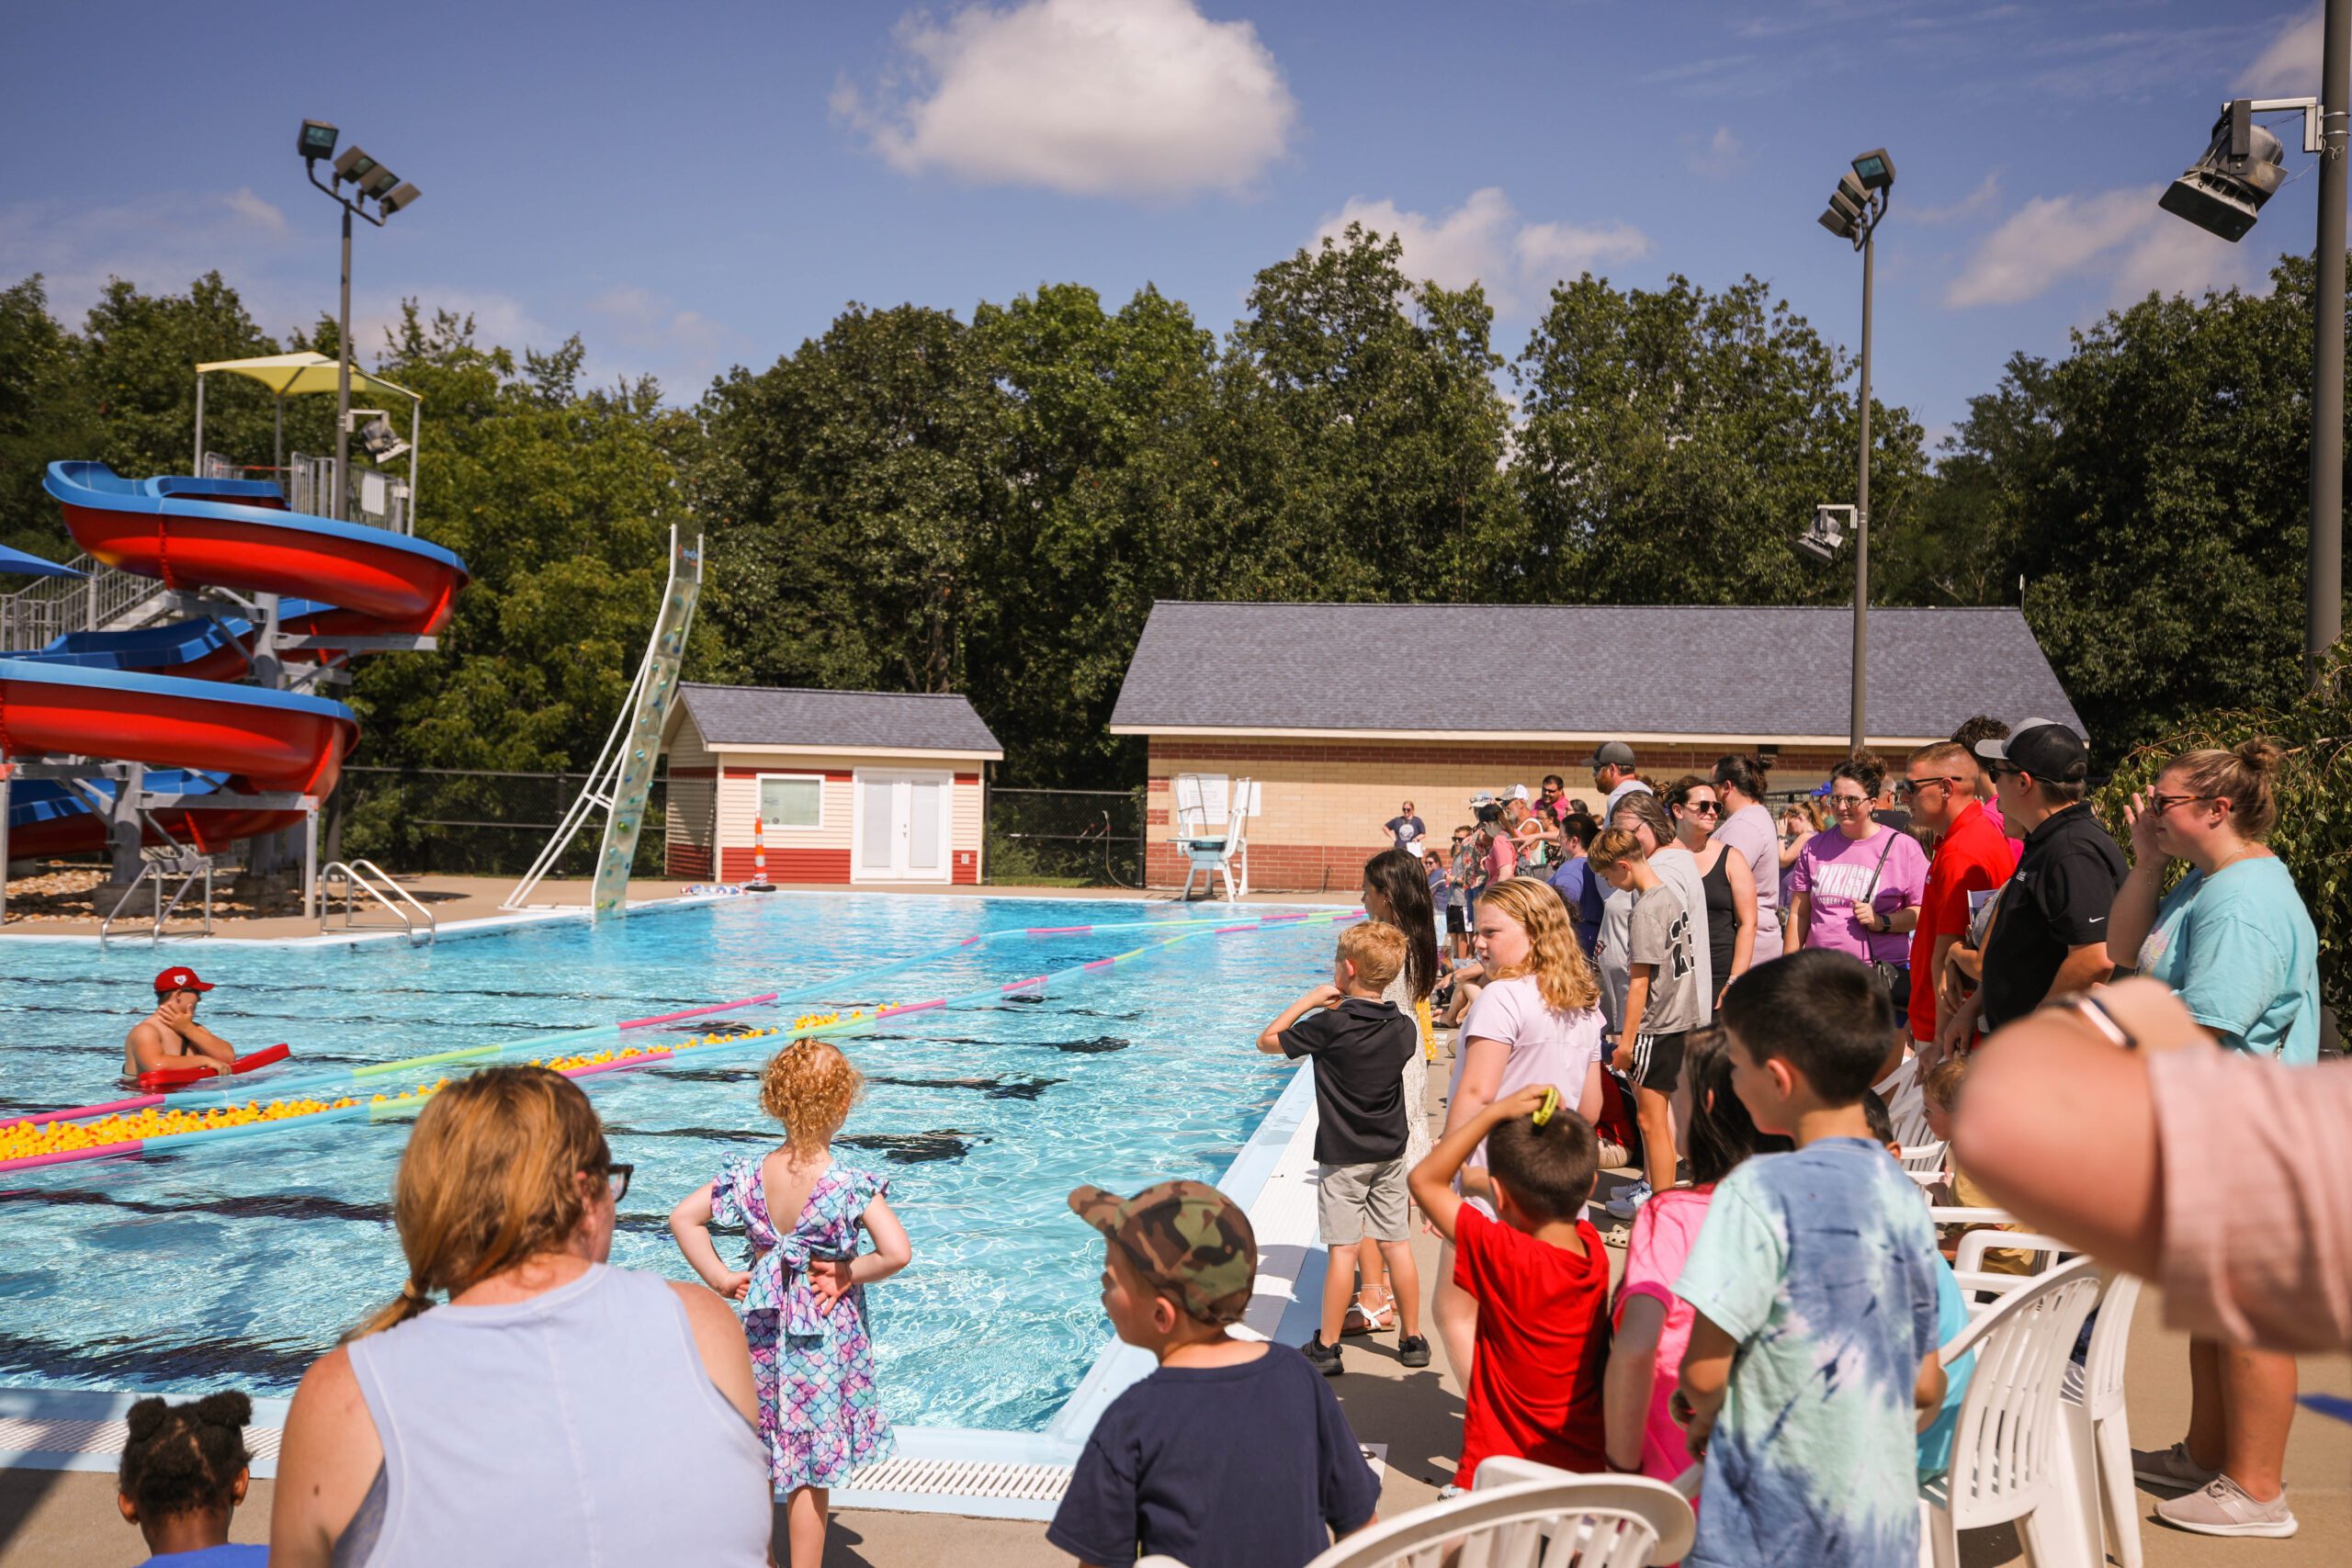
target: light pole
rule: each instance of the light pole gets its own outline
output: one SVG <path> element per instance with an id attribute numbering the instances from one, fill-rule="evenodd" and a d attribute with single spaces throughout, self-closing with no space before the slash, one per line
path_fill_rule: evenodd
<path id="1" fill-rule="evenodd" d="M 334 159 L 334 184 L 322 181 L 316 174 L 316 162 L 334 153 L 338 129 L 326 121 L 305 120 L 297 144 L 311 184 L 341 206 L 341 265 L 339 307 L 336 442 L 330 516 L 343 520 L 349 505 L 350 385 L 353 363 L 350 331 L 350 308 L 353 219 L 355 214 L 380 229 L 389 216 L 413 202 L 420 193 L 355 145 Z M 370 215 L 363 204 L 373 199 L 379 211 Z M 340 187 L 348 183 L 356 188 L 347 197 Z"/>
<path id="2" fill-rule="evenodd" d="M 1855 526 L 1855 584 L 1853 608 L 1849 743 L 1858 751 L 1865 744 L 1869 575 L 1871 346 L 1874 233 L 1888 207 L 1895 167 L 1883 147 L 1857 156 L 1840 180 L 1818 222 L 1832 234 L 1848 241 L 1864 257 L 1860 367 L 1860 437 Z"/>
<path id="3" fill-rule="evenodd" d="M 2251 122 L 2256 113 L 2300 110 L 2303 119 L 2303 150 L 2321 158 L 2315 253 L 2313 350 L 2305 654 L 2308 680 L 2316 686 L 2327 656 L 2342 635 L 2342 520 L 2343 502 L 2347 114 L 2352 114 L 2352 0 L 2324 0 L 2320 97 L 2233 100 L 2224 105 L 2205 153 L 2165 190 L 2160 207 L 2233 243 L 2252 230 L 2259 209 L 2284 182 L 2284 149 L 2275 133 Z"/>

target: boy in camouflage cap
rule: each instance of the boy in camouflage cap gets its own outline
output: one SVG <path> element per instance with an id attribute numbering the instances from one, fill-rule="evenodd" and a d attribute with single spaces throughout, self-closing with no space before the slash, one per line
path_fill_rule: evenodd
<path id="1" fill-rule="evenodd" d="M 1229 1336 L 1250 1301 L 1257 1262 L 1254 1236 L 1242 1207 L 1204 1182 L 1168 1180 L 1124 1200 L 1089 1185 L 1070 1192 L 1069 1206 L 1105 1237 L 1102 1304 L 1120 1339 L 1153 1353 L 1159 1367 L 1111 1402 L 1088 1440 L 1046 1538 L 1084 1562 L 1123 1568 L 1141 1555 L 1169 1554 L 1194 1568 L 1299 1568 L 1331 1542 L 1373 1522 L 1379 1488 L 1328 1384 L 1295 1348 Z"/>

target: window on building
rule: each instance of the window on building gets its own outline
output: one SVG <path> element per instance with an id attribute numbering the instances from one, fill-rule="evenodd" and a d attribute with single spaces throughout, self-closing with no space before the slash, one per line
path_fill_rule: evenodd
<path id="1" fill-rule="evenodd" d="M 810 829 L 821 827 L 823 783 L 822 775 L 780 774 L 759 777 L 759 813 L 763 827 L 771 829 Z"/>

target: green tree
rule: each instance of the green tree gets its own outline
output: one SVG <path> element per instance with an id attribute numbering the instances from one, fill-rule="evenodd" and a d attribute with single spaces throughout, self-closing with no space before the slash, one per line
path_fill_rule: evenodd
<path id="1" fill-rule="evenodd" d="M 1529 598 L 1542 601 L 1696 604 L 1832 602 L 1850 595 L 1850 566 L 1813 564 L 1792 547 L 1816 503 L 1851 500 L 1859 434 L 1857 401 L 1845 386 L 1854 366 L 1752 276 L 1715 294 L 1676 275 L 1662 290 L 1618 289 L 1589 274 L 1558 287 L 1515 368 L 1525 419 L 1511 471 L 1530 528 L 1514 566 Z M 1871 499 L 1875 525 L 1896 525 L 1915 504 L 1928 473 L 1920 430 L 1905 411 L 1873 401 Z"/>
<path id="2" fill-rule="evenodd" d="M 2198 299 L 2154 295 L 2073 334 L 2071 353 L 2054 364 L 2018 355 L 1996 392 L 1973 400 L 1953 459 L 1981 536 L 1972 548 L 1998 562 L 2001 581 L 2024 578 L 2023 609 L 2107 761 L 2164 733 L 2183 711 L 2285 706 L 2299 687 L 2307 532 L 2312 265 L 2290 256 L 2275 268 L 2268 295 L 2213 291 Z"/>

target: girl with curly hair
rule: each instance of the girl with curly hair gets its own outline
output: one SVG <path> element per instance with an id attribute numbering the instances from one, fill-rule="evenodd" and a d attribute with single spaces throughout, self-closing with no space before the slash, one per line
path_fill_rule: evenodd
<path id="1" fill-rule="evenodd" d="M 790 1568 L 819 1568 L 823 1553 L 831 1488 L 845 1482 L 852 1469 L 888 1456 L 895 1445 L 876 1384 L 863 1287 L 899 1273 L 911 1259 L 910 1243 L 887 1200 L 887 1179 L 836 1157 L 831 1147 L 864 1084 L 862 1074 L 828 1041 L 802 1037 L 781 1049 L 764 1069 L 760 1104 L 786 1130 L 786 1142 L 760 1158 L 729 1158 L 718 1178 L 681 1201 L 669 1217 L 672 1233 L 688 1263 L 713 1291 L 742 1304 L 773 1484 L 786 1493 Z M 712 1223 L 743 1226 L 750 1243 L 749 1269 L 731 1269 L 720 1259 L 708 1232 Z M 875 1250 L 860 1253 L 859 1230 L 873 1237 Z"/>
<path id="2" fill-rule="evenodd" d="M 212 1568 L 262 1568 L 268 1557 L 264 1545 L 230 1545 L 227 1534 L 233 1511 L 247 1496 L 250 1458 L 242 1434 L 252 1416 L 251 1402 L 245 1393 L 223 1391 L 187 1404 L 171 1404 L 153 1397 L 137 1401 L 126 1415 L 130 1437 L 121 1455 L 118 1483 L 119 1511 L 126 1521 L 138 1527 L 154 1560 Z"/>
<path id="3" fill-rule="evenodd" d="M 1602 1113 L 1601 1020 L 1598 987 L 1559 897 L 1549 884 L 1532 877 L 1510 877 L 1489 886 L 1477 903 L 1473 945 L 1488 979 L 1464 1020 L 1449 1096 L 1446 1132 L 1466 1124 L 1494 1101 L 1527 1085 L 1556 1085 L 1576 1094 L 1575 1109 L 1589 1122 Z M 1453 1247 L 1442 1247 L 1431 1314 L 1455 1368 L 1468 1368 L 1474 1353 L 1477 1302 L 1453 1280 Z M 1482 1144 L 1460 1172 L 1461 1192 L 1490 1217 Z"/>

